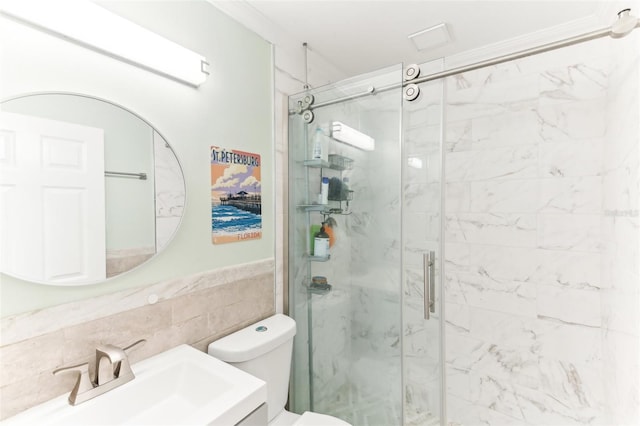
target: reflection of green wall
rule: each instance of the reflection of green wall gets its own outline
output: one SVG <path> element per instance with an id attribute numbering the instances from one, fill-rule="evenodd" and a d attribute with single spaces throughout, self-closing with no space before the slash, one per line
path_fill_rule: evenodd
<path id="1" fill-rule="evenodd" d="M 3 103 L 3 110 L 104 129 L 105 163 L 105 171 L 137 172 L 145 172 L 149 175 L 147 180 L 111 177 L 105 178 L 106 219 L 106 250 L 153 247 L 155 243 L 155 224 L 152 129 L 140 119 L 124 110 L 111 104 L 80 96 L 49 94 L 16 99 Z"/>
<path id="2" fill-rule="evenodd" d="M 138 268 L 101 284 L 76 287 L 56 287 L 25 282 L 5 275 L 0 276 L 0 311 L 2 316 L 134 288 L 140 292 L 150 284 L 264 259 L 272 259 L 274 255 L 273 80 L 272 47 L 266 41 L 236 22 L 204 0 L 188 1 L 124 1 L 99 3 L 104 7 L 159 34 L 207 57 L 211 74 L 206 82 L 196 89 L 0 17 L 0 40 L 3 59 L 0 63 L 0 85 L 5 99 L 24 93 L 61 91 L 86 94 L 111 101 L 138 114 L 156 128 L 172 146 L 183 168 L 187 193 L 183 219 L 177 234 L 163 251 Z M 261 239 L 221 245 L 211 244 L 210 181 L 209 149 L 212 144 L 260 154 L 262 159 L 263 231 Z"/>

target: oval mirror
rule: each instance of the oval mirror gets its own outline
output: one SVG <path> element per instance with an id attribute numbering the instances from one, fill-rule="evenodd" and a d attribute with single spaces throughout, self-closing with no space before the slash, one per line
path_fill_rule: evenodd
<path id="1" fill-rule="evenodd" d="M 0 112 L 0 266 L 3 273 L 28 281 L 56 285 L 77 285 L 98 283 L 133 269 L 151 258 L 167 245 L 179 227 L 185 202 L 185 185 L 182 170 L 173 150 L 159 132 L 138 115 L 111 102 L 83 95 L 63 93 L 44 93 L 20 96 L 2 102 Z"/>

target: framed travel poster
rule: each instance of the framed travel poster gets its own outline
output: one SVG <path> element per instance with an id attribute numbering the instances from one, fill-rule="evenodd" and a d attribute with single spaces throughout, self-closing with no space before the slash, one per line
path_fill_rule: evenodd
<path id="1" fill-rule="evenodd" d="M 260 159 L 260 155 L 251 153 L 212 146 L 210 151 L 211 165 L 211 191 L 212 243 L 217 244 L 259 239 L 262 235 L 262 217 Z"/>

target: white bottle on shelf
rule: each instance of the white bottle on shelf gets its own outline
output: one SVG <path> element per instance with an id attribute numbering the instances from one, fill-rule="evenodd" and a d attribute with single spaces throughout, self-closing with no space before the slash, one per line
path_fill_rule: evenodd
<path id="1" fill-rule="evenodd" d="M 320 126 L 316 128 L 315 133 L 312 140 L 312 155 L 311 159 L 314 160 L 324 161 L 328 161 L 328 143 L 326 138 L 321 127 Z"/>

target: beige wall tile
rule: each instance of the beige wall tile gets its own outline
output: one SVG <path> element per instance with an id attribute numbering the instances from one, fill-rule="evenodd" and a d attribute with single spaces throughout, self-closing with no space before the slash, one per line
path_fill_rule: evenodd
<path id="1" fill-rule="evenodd" d="M 214 271 L 196 276 L 191 283 L 186 277 L 181 283 L 182 290 L 174 292 L 175 297 L 164 297 L 160 303 L 133 308 L 102 317 L 98 313 L 90 320 L 64 327 L 65 322 L 57 317 L 65 315 L 65 310 L 58 307 L 51 308 L 48 321 L 52 323 L 59 321 L 61 329 L 48 332 L 39 336 L 22 339 L 18 336 L 0 348 L 0 420 L 5 419 L 29 408 L 56 397 L 70 392 L 76 378 L 72 375 L 53 376 L 52 371 L 57 368 L 88 361 L 92 370 L 95 363 L 95 348 L 103 344 L 111 344 L 121 347 L 127 346 L 140 339 L 147 339 L 146 343 L 130 351 L 129 358 L 132 364 L 181 344 L 189 344 L 205 352 L 209 343 L 221 337 L 274 314 L 274 269 L 265 273 L 264 267 L 256 268 L 257 273 L 248 278 L 246 272 L 226 268 L 223 274 L 228 281 L 221 283 L 221 276 Z M 96 306 L 96 312 L 102 312 L 101 299 L 83 301 L 84 309 L 93 302 Z M 47 313 L 39 312 L 37 316 L 24 315 L 22 320 L 37 317 L 40 323 Z M 185 295 L 184 286 L 193 290 Z M 7 321 L 4 325 L 10 327 L 11 322 Z"/>
<path id="2" fill-rule="evenodd" d="M 36 375 L 46 372 L 50 374 L 53 369 L 51 366 L 59 366 L 63 364 L 63 352 L 64 346 L 59 343 L 63 340 L 63 331 L 58 331 L 10 345 L 0 347 L 0 383 L 4 386 L 21 382 Z"/>

